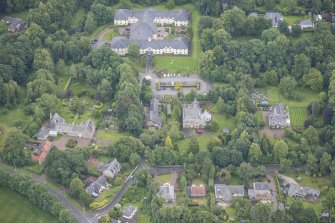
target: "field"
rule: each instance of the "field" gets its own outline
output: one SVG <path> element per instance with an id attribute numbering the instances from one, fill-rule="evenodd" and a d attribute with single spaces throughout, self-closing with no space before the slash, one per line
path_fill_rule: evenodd
<path id="1" fill-rule="evenodd" d="M 299 23 L 301 19 L 302 20 L 307 20 L 310 18 L 307 16 L 284 16 L 284 21 L 286 21 L 288 25 L 294 25 Z"/>
<path id="2" fill-rule="evenodd" d="M 162 174 L 164 175 L 160 175 L 155 178 L 155 182 L 156 182 L 160 184 L 169 183 L 171 182 L 171 174 Z"/>
<path id="3" fill-rule="evenodd" d="M 3 223 L 47 223 L 45 222 L 52 223 L 57 223 L 58 221 L 53 217 L 49 214 L 45 213 L 35 206 L 27 199 L 20 195 L 8 189 L 0 187 L 0 222 Z"/>
<path id="4" fill-rule="evenodd" d="M 166 70 L 172 73 L 189 73 L 191 74 L 198 73 L 199 60 L 200 56 L 198 24 L 199 24 L 200 15 L 195 6 L 190 4 L 188 4 L 183 6 L 174 8 L 177 9 L 183 9 L 190 10 L 192 14 L 192 27 L 193 33 L 192 44 L 192 50 L 191 48 L 192 56 L 155 56 L 154 65 L 154 69 L 157 71 L 162 70 Z M 165 7 L 160 7 L 158 9 L 167 10 Z"/>
<path id="5" fill-rule="evenodd" d="M 278 88 L 274 87 L 271 87 L 267 89 L 267 94 L 269 98 L 269 103 L 273 105 L 277 103 L 283 103 L 283 104 L 288 106 L 291 120 L 291 125 L 294 127 L 301 127 L 306 119 L 307 119 L 307 113 L 306 109 L 307 107 L 312 101 L 317 100 L 319 94 L 305 89 L 299 89 L 297 90 L 298 94 L 302 96 L 302 100 L 299 101 L 285 98 L 279 93 Z"/>
<path id="6" fill-rule="evenodd" d="M 197 139 L 199 143 L 200 147 L 201 150 L 205 150 L 207 148 L 207 144 L 210 142 L 211 138 L 217 136 L 221 134 L 223 130 L 223 128 L 229 128 L 230 130 L 231 131 L 236 128 L 236 122 L 233 118 L 229 118 L 224 115 L 218 114 L 213 114 L 212 117 L 214 121 L 218 122 L 219 126 L 219 130 L 217 132 L 205 134 L 203 135 L 197 136 Z M 190 138 L 186 138 L 177 142 L 178 147 L 181 152 L 185 152 L 187 149 L 189 142 L 190 142 Z M 215 111 L 215 108 L 213 108 L 213 111 Z"/>
<path id="7" fill-rule="evenodd" d="M 131 134 L 125 133 L 119 133 L 118 131 L 114 130 L 108 130 L 100 129 L 97 135 L 97 140 L 106 141 L 110 141 L 114 142 L 119 140 L 122 136 L 128 136 Z"/>

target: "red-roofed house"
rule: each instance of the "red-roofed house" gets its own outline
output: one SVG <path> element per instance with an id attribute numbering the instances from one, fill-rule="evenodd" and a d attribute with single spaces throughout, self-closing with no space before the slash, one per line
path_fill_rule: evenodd
<path id="1" fill-rule="evenodd" d="M 193 198 L 205 197 L 206 195 L 206 190 L 205 186 L 201 185 L 197 186 L 196 185 L 192 185 L 190 188 L 190 197 Z"/>
<path id="2" fill-rule="evenodd" d="M 47 140 L 48 141 L 44 141 L 42 145 L 34 150 L 34 152 L 32 156 L 32 160 L 36 161 L 41 165 L 43 164 L 46 158 L 48 153 L 50 150 L 52 146 L 52 144 L 51 142 Z"/>
<path id="3" fill-rule="evenodd" d="M 42 144 L 42 150 L 46 152 L 49 152 L 52 146 L 52 142 L 51 142 L 47 140 L 43 142 L 45 143 Z"/>

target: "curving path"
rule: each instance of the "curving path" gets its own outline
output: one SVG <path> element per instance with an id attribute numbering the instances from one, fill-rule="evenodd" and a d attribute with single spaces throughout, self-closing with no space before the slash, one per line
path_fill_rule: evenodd
<path id="1" fill-rule="evenodd" d="M 55 190 L 46 184 L 43 185 L 48 189 L 48 191 L 51 193 L 64 205 L 64 207 L 71 211 L 71 212 L 76 218 L 78 223 L 98 223 L 98 219 L 103 215 L 108 213 L 110 209 L 116 205 L 122 197 L 130 185 L 135 182 L 134 174 L 138 169 L 142 169 L 146 164 L 145 159 L 142 159 L 140 163 L 133 171 L 128 178 L 120 190 L 110 202 L 104 207 L 96 211 L 89 211 L 84 213 L 79 210 L 71 203 L 66 199 L 65 194 L 63 190 Z M 32 180 L 36 183 L 43 184 L 46 179 L 45 175 L 37 175 L 31 172 L 32 176 Z M 14 174 L 22 175 L 21 173 L 17 172 L 12 168 L 0 166 L 0 168 L 9 173 Z"/>

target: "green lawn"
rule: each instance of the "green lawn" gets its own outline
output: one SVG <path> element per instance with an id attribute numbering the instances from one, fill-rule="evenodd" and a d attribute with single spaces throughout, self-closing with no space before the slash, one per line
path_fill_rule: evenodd
<path id="1" fill-rule="evenodd" d="M 306 107 L 289 107 L 289 112 L 291 120 L 291 125 L 293 126 L 297 126 L 302 127 L 304 123 L 305 119 L 306 121 L 308 117 L 307 114 Z"/>
<path id="2" fill-rule="evenodd" d="M 205 185 L 205 182 L 201 179 L 197 178 L 192 180 L 192 184 L 197 185 Z"/>
<path id="3" fill-rule="evenodd" d="M 58 222 L 55 218 L 33 205 L 29 200 L 22 196 L 6 188 L 0 188 L 0 222 L 3 223 L 56 223 Z"/>
<path id="4" fill-rule="evenodd" d="M 169 183 L 171 182 L 171 174 L 162 174 L 164 175 L 160 175 L 155 178 L 155 181 L 160 184 Z"/>
<path id="5" fill-rule="evenodd" d="M 189 4 L 175 8 L 178 9 L 185 9 L 191 11 L 192 19 L 192 27 L 193 33 L 192 44 L 192 50 L 191 48 L 192 56 L 155 56 L 154 63 L 154 69 L 157 71 L 162 70 L 166 70 L 173 73 L 197 73 L 198 70 L 200 54 L 199 35 L 198 27 L 200 18 L 200 14 L 194 5 L 190 4 Z M 167 10 L 166 6 L 159 6 L 155 8 L 163 10 Z"/>
<path id="6" fill-rule="evenodd" d="M 314 101 L 318 99 L 318 93 L 305 89 L 297 89 L 297 93 L 302 96 L 302 100 L 298 101 L 296 100 L 288 99 L 281 95 L 277 87 L 270 87 L 267 89 L 267 93 L 269 98 L 269 103 L 271 104 L 282 103 L 287 106 L 289 107 L 289 111 L 291 120 L 291 125 L 297 127 L 297 126 L 301 127 L 306 119 L 307 119 L 307 116 L 306 109 L 309 104 Z"/>
<path id="7" fill-rule="evenodd" d="M 140 212 L 137 218 L 137 223 L 150 223 L 150 216 L 146 214 Z"/>
<path id="8" fill-rule="evenodd" d="M 196 199 L 192 199 L 192 203 L 200 205 L 207 206 L 208 204 L 208 202 L 206 198 L 194 198 Z"/>
<path id="9" fill-rule="evenodd" d="M 201 150 L 206 150 L 207 146 L 207 145 L 210 141 L 211 140 L 211 136 L 207 134 L 201 136 L 197 136 L 197 141 L 198 139 L 199 145 Z M 188 146 L 189 143 L 191 138 L 188 138 L 181 140 L 177 142 L 178 147 L 180 152 L 185 152 L 187 150 Z"/>
<path id="10" fill-rule="evenodd" d="M 218 114 L 212 114 L 212 117 L 214 121 L 218 122 L 219 126 L 219 130 L 216 132 L 197 136 L 197 139 L 199 143 L 200 147 L 201 150 L 205 150 L 207 148 L 207 144 L 210 142 L 211 138 L 217 136 L 221 134 L 223 130 L 223 128 L 229 128 L 231 131 L 236 128 L 236 122 L 233 118 L 229 118 L 224 115 Z M 187 150 L 189 142 L 190 142 L 190 138 L 186 138 L 177 142 L 178 147 L 181 152 L 185 152 Z M 213 107 L 213 111 L 215 111 L 215 107 Z"/>
<path id="11" fill-rule="evenodd" d="M 74 26 L 79 26 L 84 18 L 85 16 L 85 9 L 82 7 L 81 6 L 72 18 L 71 23 Z"/>
<path id="12" fill-rule="evenodd" d="M 117 32 L 113 31 L 112 31 L 108 33 L 103 36 L 103 41 L 107 41 L 112 40 L 112 38 L 119 35 Z"/>
<path id="13" fill-rule="evenodd" d="M 95 202 L 100 202 L 106 199 L 110 201 L 111 200 L 112 200 L 119 190 L 120 188 L 120 186 L 113 186 L 113 187 L 104 191 L 100 194 L 98 198 L 95 199 Z"/>
<path id="14" fill-rule="evenodd" d="M 130 134 L 128 133 L 121 133 L 115 130 L 110 130 L 100 129 L 97 135 L 97 140 L 107 141 L 111 141 L 113 142 L 117 141 L 123 136 L 130 136 Z"/>
<path id="15" fill-rule="evenodd" d="M 307 16 L 293 16 L 289 15 L 291 16 L 284 16 L 284 21 L 285 21 L 289 24 L 287 25 L 292 25 L 297 24 L 301 21 L 299 20 L 307 20 L 310 18 Z"/>
<path id="16" fill-rule="evenodd" d="M 21 128 L 21 129 L 25 128 L 30 121 L 30 117 L 24 114 L 23 110 L 23 106 L 19 106 L 11 110 L 1 109 L 0 110 L 0 147 L 1 149 L 4 145 L 5 140 L 11 128 L 14 127 Z"/>

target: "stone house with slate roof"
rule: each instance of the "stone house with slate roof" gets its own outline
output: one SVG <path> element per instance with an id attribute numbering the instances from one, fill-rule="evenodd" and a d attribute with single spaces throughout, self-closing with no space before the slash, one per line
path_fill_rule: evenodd
<path id="1" fill-rule="evenodd" d="M 108 178 L 112 178 L 121 170 L 121 166 L 119 162 L 115 159 L 112 161 L 108 161 L 110 162 L 101 165 L 97 167 L 98 170 L 102 172 L 104 176 Z"/>
<path id="2" fill-rule="evenodd" d="M 299 23 L 299 24 L 302 30 L 303 29 L 314 29 L 314 22 L 310 20 L 301 20 Z"/>
<path id="3" fill-rule="evenodd" d="M 137 212 L 138 210 L 136 206 L 130 205 L 131 206 L 127 206 L 123 211 L 123 215 L 120 219 L 119 217 L 118 223 L 134 223 L 136 222 L 136 218 Z"/>
<path id="4" fill-rule="evenodd" d="M 297 184 L 290 184 L 288 190 L 287 195 L 291 197 L 300 198 L 310 198 L 314 200 L 315 199 L 319 198 L 320 194 L 320 190 L 312 189 L 314 188 L 304 187 Z"/>
<path id="5" fill-rule="evenodd" d="M 121 55 L 127 54 L 129 45 L 136 44 L 140 46 L 140 54 L 144 54 L 151 51 L 154 54 L 165 54 L 188 55 L 189 43 L 189 39 L 183 38 L 177 38 L 170 40 L 165 40 L 157 39 L 157 25 L 163 25 L 186 26 L 188 25 L 189 16 L 189 12 L 185 10 L 164 11 L 154 10 L 139 10 L 117 9 L 114 16 L 114 25 L 125 26 L 130 25 L 130 33 L 129 38 L 122 36 L 114 37 L 110 43 L 113 51 Z"/>
<path id="6" fill-rule="evenodd" d="M 176 199 L 174 189 L 174 185 L 170 185 L 170 183 L 166 183 L 159 187 L 159 192 L 158 190 L 157 196 L 162 197 L 166 202 L 170 204 L 174 204 Z"/>
<path id="7" fill-rule="evenodd" d="M 264 17 L 267 19 L 270 19 L 272 22 L 272 26 L 276 28 L 278 27 L 279 23 L 283 21 L 284 18 L 283 17 L 282 13 L 274 12 L 266 12 Z"/>
<path id="8" fill-rule="evenodd" d="M 244 186 L 242 185 L 231 185 L 219 184 L 215 184 L 214 186 L 215 196 L 217 204 L 221 205 L 222 206 L 227 206 L 233 197 L 238 196 L 244 196 L 245 194 Z"/>
<path id="9" fill-rule="evenodd" d="M 107 180 L 105 176 L 100 176 L 97 180 L 92 183 L 86 188 L 86 192 L 93 197 L 95 197 L 95 198 L 99 196 L 101 192 L 102 192 L 108 187 L 107 182 Z"/>
<path id="10" fill-rule="evenodd" d="M 1 20 L 4 21 L 8 27 L 8 31 L 11 32 L 18 32 L 22 30 L 26 27 L 27 24 L 26 21 L 25 21 L 21 19 L 16 17 L 6 16 Z"/>
<path id="11" fill-rule="evenodd" d="M 272 202 L 272 195 L 269 184 L 265 182 L 254 182 L 253 185 L 253 189 L 248 189 L 248 195 L 250 200 L 255 201 L 260 201 L 264 203 Z"/>
<path id="12" fill-rule="evenodd" d="M 190 104 L 183 104 L 182 109 L 183 107 L 183 117 L 182 115 L 183 121 L 183 128 L 187 129 L 194 128 L 204 128 L 207 124 L 211 122 L 212 116 L 211 118 L 211 114 L 206 111 L 203 112 L 199 105 L 199 101 L 195 100 Z"/>
<path id="13" fill-rule="evenodd" d="M 54 115 L 50 115 L 49 128 L 51 130 L 57 131 L 59 133 L 65 134 L 71 136 L 82 138 L 92 139 L 94 135 L 95 130 L 95 126 L 92 120 L 88 120 L 84 122 L 82 122 L 78 125 L 74 124 L 70 124 L 66 123 L 64 118 L 63 118 L 57 113 L 52 114 Z"/>
<path id="14" fill-rule="evenodd" d="M 279 128 L 284 129 L 282 128 L 290 127 L 290 118 L 288 110 L 289 109 L 282 104 L 276 104 L 273 108 L 273 112 L 268 115 L 268 119 L 269 127 L 279 129 Z"/>

